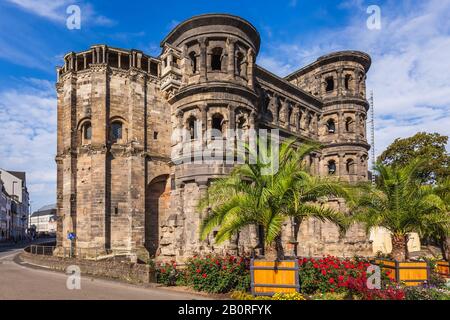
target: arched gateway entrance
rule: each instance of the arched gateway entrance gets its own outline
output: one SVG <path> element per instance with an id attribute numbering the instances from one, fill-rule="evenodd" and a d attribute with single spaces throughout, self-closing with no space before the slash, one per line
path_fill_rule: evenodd
<path id="1" fill-rule="evenodd" d="M 162 175 L 153 179 L 147 186 L 146 199 L 145 224 L 145 246 L 149 253 L 150 257 L 154 257 L 158 254 L 159 242 L 161 237 L 160 232 L 161 221 L 166 218 L 170 204 L 170 190 L 169 175 Z"/>

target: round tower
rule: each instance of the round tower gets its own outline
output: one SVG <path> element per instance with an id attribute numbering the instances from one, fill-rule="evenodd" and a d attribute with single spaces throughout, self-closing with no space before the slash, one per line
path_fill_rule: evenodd
<path id="1" fill-rule="evenodd" d="M 317 60 L 317 72 L 315 76 L 320 85 L 318 90 L 323 101 L 323 110 L 319 130 L 319 139 L 325 146 L 322 155 L 320 173 L 324 175 L 335 175 L 345 180 L 352 182 L 367 180 L 368 176 L 368 151 L 370 147 L 366 137 L 366 124 L 368 105 L 366 98 L 366 74 L 369 69 L 371 61 L 370 57 L 365 53 L 353 51 L 344 51 L 323 56 Z"/>
<path id="2" fill-rule="evenodd" d="M 198 227 L 201 219 L 196 208 L 197 201 L 205 194 L 208 184 L 214 179 L 228 174 L 233 166 L 234 156 L 227 160 L 229 153 L 222 150 L 231 150 L 234 145 L 234 129 L 252 129 L 255 125 L 258 97 L 254 87 L 255 58 L 259 51 L 260 37 L 256 29 L 247 21 L 239 17 L 223 14 L 207 14 L 194 17 L 179 24 L 161 43 L 163 50 L 161 57 L 161 90 L 165 93 L 171 108 L 173 129 L 172 152 L 172 160 L 174 164 L 175 190 L 172 190 L 173 208 L 179 208 L 176 214 L 184 218 L 187 232 L 183 249 L 186 253 L 210 250 L 212 244 L 198 242 Z"/>
<path id="3" fill-rule="evenodd" d="M 366 98 L 366 74 L 370 68 L 371 60 L 369 55 L 358 51 L 341 51 L 322 56 L 313 63 L 287 77 L 287 80 L 295 84 L 321 100 L 323 104 L 318 131 L 319 140 L 325 147 L 321 155 L 319 174 L 324 175 L 335 175 L 348 181 L 356 181 L 367 180 L 368 170 L 367 166 L 369 145 L 366 138 L 366 124 L 368 105 Z"/>

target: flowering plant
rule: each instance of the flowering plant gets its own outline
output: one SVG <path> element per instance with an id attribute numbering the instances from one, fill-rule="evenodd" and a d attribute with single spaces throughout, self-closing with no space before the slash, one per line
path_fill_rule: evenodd
<path id="1" fill-rule="evenodd" d="M 393 287 L 387 273 L 382 273 L 382 282 L 385 289 L 369 289 L 367 286 L 367 269 L 370 265 L 369 261 L 359 258 L 345 259 L 329 256 L 319 259 L 307 258 L 299 259 L 299 270 L 300 284 L 302 292 L 310 294 L 318 293 L 340 293 L 360 299 L 370 300 L 375 299 L 404 299 L 404 293 L 401 289 Z"/>
<path id="2" fill-rule="evenodd" d="M 179 271 L 177 270 L 177 266 L 175 261 L 171 261 L 170 263 L 163 263 L 157 264 L 155 268 L 156 274 L 156 281 L 167 286 L 172 286 L 176 285 L 176 282 L 179 277 Z"/>
<path id="3" fill-rule="evenodd" d="M 248 290 L 250 286 L 250 281 L 249 266 L 250 262 L 248 258 L 244 257 L 236 257 L 231 255 L 221 256 L 208 255 L 204 257 L 194 257 L 188 260 L 186 264 L 186 268 L 184 275 L 186 284 L 192 286 L 195 290 L 213 293 L 223 293 L 228 292 L 234 289 L 239 290 Z"/>

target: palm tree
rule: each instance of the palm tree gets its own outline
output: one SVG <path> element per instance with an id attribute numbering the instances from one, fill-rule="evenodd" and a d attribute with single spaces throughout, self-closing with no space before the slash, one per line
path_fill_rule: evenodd
<path id="1" fill-rule="evenodd" d="M 304 218 L 313 217 L 323 221 L 330 221 L 339 226 L 341 231 L 345 230 L 347 223 L 345 216 L 341 213 L 317 202 L 322 198 L 346 195 L 346 190 L 339 182 L 312 176 L 308 173 L 304 162 L 305 156 L 318 149 L 317 145 L 303 144 L 296 148 L 297 141 L 292 139 L 281 144 L 277 155 L 257 160 L 255 164 L 248 163 L 235 167 L 230 176 L 215 181 L 208 189 L 207 195 L 199 202 L 199 209 L 204 210 L 208 207 L 210 214 L 202 221 L 200 233 L 201 239 L 205 239 L 212 230 L 218 227 L 218 231 L 215 239 L 216 243 L 220 243 L 239 233 L 245 226 L 254 225 L 262 227 L 263 232 L 264 254 L 268 259 L 284 259 L 284 252 L 281 237 L 282 226 L 286 219 L 295 218 L 299 224 Z M 258 141 L 258 151 L 264 155 L 272 154 L 269 149 Z M 276 166 L 275 156 L 279 156 L 279 167 Z M 251 152 L 247 145 L 247 152 Z"/>
<path id="2" fill-rule="evenodd" d="M 406 166 L 389 166 L 378 164 L 374 170 L 378 172 L 377 183 L 375 187 L 368 185 L 361 185 L 353 189 L 353 193 L 351 205 L 354 215 L 354 221 L 364 222 L 368 231 L 374 227 L 383 227 L 391 232 L 392 246 L 392 256 L 395 260 L 404 261 L 408 259 L 408 250 L 407 245 L 409 233 L 416 232 L 422 236 L 437 230 L 448 230 L 450 223 L 450 216 L 444 213 L 444 202 L 436 193 L 432 185 L 423 185 L 418 178 L 418 172 L 424 160 L 416 159 Z"/>
<path id="3" fill-rule="evenodd" d="M 431 231 L 429 235 L 434 237 L 438 239 L 441 244 L 442 251 L 444 258 L 448 261 L 450 261 L 450 230 L 449 226 L 442 225 L 438 225 L 436 229 Z M 449 178 L 437 182 L 437 184 L 434 188 L 434 192 L 442 199 L 444 203 L 443 210 L 444 215 L 450 216 L 450 179 Z"/>

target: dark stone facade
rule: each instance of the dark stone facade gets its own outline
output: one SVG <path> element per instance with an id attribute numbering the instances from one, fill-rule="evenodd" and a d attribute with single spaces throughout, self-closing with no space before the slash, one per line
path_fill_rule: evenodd
<path id="1" fill-rule="evenodd" d="M 186 141 L 173 134 L 179 129 L 195 130 L 201 135 L 213 127 L 219 127 L 222 132 L 235 129 L 279 129 L 282 138 L 294 136 L 304 141 L 309 140 L 319 141 L 325 148 L 310 156 L 311 171 L 318 175 L 332 174 L 350 181 L 363 181 L 368 179 L 367 163 L 369 146 L 366 139 L 366 116 L 368 105 L 366 98 L 365 80 L 371 61 L 367 54 L 354 51 L 332 53 L 284 78 L 273 74 L 255 63 L 260 47 L 260 34 L 250 23 L 239 17 L 222 14 L 211 14 L 194 17 L 180 24 L 161 42 L 162 52 L 159 57 L 151 57 L 138 50 L 127 50 L 98 45 L 79 53 L 66 54 L 64 67 L 58 68 L 58 136 L 57 165 L 58 247 L 70 247 L 67 232 L 76 232 L 75 246 L 82 248 L 98 248 L 109 251 L 150 255 L 165 259 L 181 260 L 195 253 L 247 250 L 258 243 L 256 228 L 251 228 L 226 245 L 216 246 L 211 239 L 199 242 L 198 231 L 201 214 L 195 210 L 197 202 L 213 179 L 228 174 L 233 165 L 212 163 L 185 164 L 176 162 L 178 147 Z M 365 254 L 371 252 L 365 231 L 355 226 L 342 240 L 334 226 L 312 220 L 303 222 L 297 237 L 299 255 L 313 255 L 332 254 L 341 255 Z M 289 241 L 290 225 L 286 224 L 285 240 Z M 346 207 L 341 201 L 335 200 L 329 205 Z M 192 120 L 201 121 L 199 126 L 191 128 Z"/>

